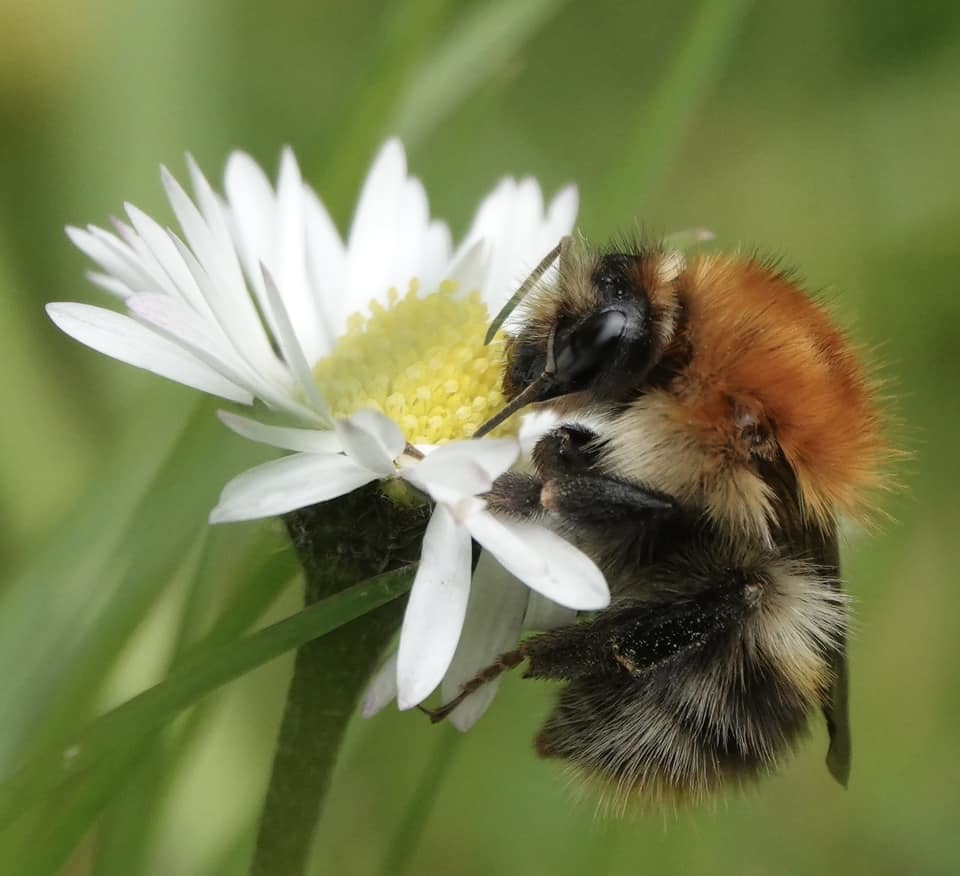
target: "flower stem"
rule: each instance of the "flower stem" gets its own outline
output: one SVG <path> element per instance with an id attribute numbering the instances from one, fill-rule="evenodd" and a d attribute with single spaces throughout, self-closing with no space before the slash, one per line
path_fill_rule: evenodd
<path id="1" fill-rule="evenodd" d="M 298 876 L 307 872 L 311 845 L 344 733 L 366 683 L 379 660 L 383 647 L 401 620 L 403 605 L 398 599 L 302 647 L 296 655 L 256 843 L 251 876 Z M 426 507 L 400 507 L 383 496 L 375 485 L 330 502 L 288 514 L 285 523 L 304 570 L 306 606 L 359 582 L 416 560 L 419 543 L 429 515 Z"/>

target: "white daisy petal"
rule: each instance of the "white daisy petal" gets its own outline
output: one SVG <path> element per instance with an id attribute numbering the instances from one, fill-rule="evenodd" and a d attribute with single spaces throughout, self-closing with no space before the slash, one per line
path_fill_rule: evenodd
<path id="1" fill-rule="evenodd" d="M 511 439 L 467 439 L 443 445 L 435 449 L 423 460 L 403 473 L 403 477 L 438 498 L 437 491 L 442 489 L 445 494 L 459 497 L 470 496 L 485 492 L 490 489 L 496 477 L 505 472 L 517 458 L 519 451 L 518 443 Z"/>
<path id="2" fill-rule="evenodd" d="M 218 217 L 216 227 L 210 227 L 201 213 L 167 169 L 162 167 L 162 179 L 169 200 L 185 234 L 192 252 L 187 250 L 177 238 L 173 238 L 214 316 L 233 345 L 265 379 L 277 381 L 280 368 L 242 277 L 234 248 L 219 207 L 204 178 L 196 172 L 194 181 L 206 209 Z"/>
<path id="3" fill-rule="evenodd" d="M 454 258 L 479 239 L 485 239 L 491 251 L 491 258 L 481 290 L 491 315 L 497 313 L 541 259 L 565 235 L 572 231 L 577 204 L 577 192 L 572 186 L 562 190 L 551 203 L 545 217 L 542 192 L 535 180 L 527 178 L 518 182 L 507 177 L 481 203 L 468 233 Z"/>
<path id="4" fill-rule="evenodd" d="M 278 237 L 275 269 L 268 263 L 284 296 L 284 302 L 290 321 L 296 332 L 298 341 L 308 362 L 315 363 L 327 348 L 325 333 L 307 274 L 305 197 L 304 186 L 299 167 L 291 149 L 287 146 L 282 153 L 277 192 Z"/>
<path id="5" fill-rule="evenodd" d="M 174 236 L 171 237 L 194 277 L 213 313 L 218 330 L 226 334 L 232 347 L 244 362 L 252 383 L 256 387 L 255 394 L 269 405 L 280 410 L 285 410 L 308 422 L 325 421 L 318 412 L 307 407 L 296 398 L 292 390 L 294 381 L 288 370 L 276 358 L 271 349 L 257 351 L 238 341 L 227 329 L 230 324 L 231 295 L 222 292 L 183 242 Z M 267 343 L 268 339 L 261 326 L 258 330 L 261 342 Z M 234 325 L 231 330 L 238 329 Z"/>
<path id="6" fill-rule="evenodd" d="M 529 598 L 523 620 L 523 629 L 541 631 L 554 629 L 574 623 L 577 617 L 577 612 L 556 603 L 537 592 L 529 591 Z"/>
<path id="7" fill-rule="evenodd" d="M 334 425 L 345 452 L 360 464 L 382 477 L 389 477 L 395 474 L 394 460 L 400 455 L 406 443 L 402 432 L 393 421 L 378 412 L 370 410 L 362 410 L 345 420 L 337 420 Z"/>
<path id="8" fill-rule="evenodd" d="M 578 548 L 554 532 L 542 526 L 529 522 L 508 520 L 507 524 L 528 548 L 546 559 L 548 573 L 545 579 L 535 582 L 527 582 L 532 588 L 560 605 L 577 610 L 597 610 L 607 607 L 610 601 L 609 589 L 603 574 L 594 562 Z"/>
<path id="9" fill-rule="evenodd" d="M 502 225 L 493 231 L 493 247 L 495 258 L 490 270 L 490 277 L 484 292 L 489 309 L 496 313 L 518 288 L 542 258 L 556 242 L 551 243 L 541 251 L 534 235 L 539 229 L 543 213 L 543 196 L 536 182 L 528 178 L 516 185 L 510 198 L 503 205 Z"/>
<path id="10" fill-rule="evenodd" d="M 350 313 L 343 307 L 346 270 L 346 254 L 343 242 L 329 214 L 319 198 L 306 184 L 303 191 L 307 241 L 307 269 L 316 300 L 317 312 L 325 330 L 324 346 L 319 355 L 327 355 L 345 328 L 345 322 Z"/>
<path id="11" fill-rule="evenodd" d="M 458 292 L 462 296 L 485 287 L 487 273 L 490 261 L 490 248 L 484 239 L 477 239 L 468 246 L 460 250 L 452 259 L 446 273 L 446 278 L 453 280 L 458 286 Z M 497 313 L 491 311 L 490 318 L 494 317 Z"/>
<path id="12" fill-rule="evenodd" d="M 131 204 L 126 204 L 125 209 L 138 234 L 150 251 L 158 266 L 169 278 L 176 294 L 184 299 L 200 313 L 211 315 L 209 308 L 193 276 L 168 232 L 149 216 Z"/>
<path id="13" fill-rule="evenodd" d="M 275 516 L 335 498 L 377 479 L 377 475 L 359 465 L 347 456 L 326 454 L 298 453 L 268 462 L 247 471 L 233 479 L 224 487 L 218 505 L 210 514 L 210 523 L 218 523 L 256 519 Z"/>
<path id="14" fill-rule="evenodd" d="M 540 242 L 546 252 L 563 237 L 571 233 L 574 227 L 579 207 L 579 193 L 576 185 L 568 185 L 559 191 L 552 200 L 548 208 L 545 226 L 541 231 Z"/>
<path id="15" fill-rule="evenodd" d="M 72 243 L 106 272 L 115 277 L 131 290 L 140 291 L 151 287 L 151 280 L 139 264 L 134 253 L 127 244 L 108 232 L 91 225 L 84 229 L 68 226 L 65 231 Z"/>
<path id="16" fill-rule="evenodd" d="M 423 260 L 423 254 L 427 241 L 429 225 L 429 210 L 426 192 L 420 180 L 412 177 L 406 177 L 400 192 L 400 197 L 396 207 L 398 214 L 404 217 L 395 234 L 394 256 L 391 262 L 384 265 L 386 270 L 385 281 L 387 288 L 395 287 L 399 289 L 413 277 L 423 280 L 419 275 Z"/>
<path id="17" fill-rule="evenodd" d="M 247 331 L 256 330 L 250 335 L 269 349 L 269 339 L 265 333 L 252 298 L 249 294 L 235 243 L 228 206 L 222 197 L 215 192 L 191 155 L 187 153 L 186 161 L 194 190 L 196 202 L 202 214 L 205 234 L 204 239 L 210 243 L 209 258 L 200 258 L 200 253 L 195 250 L 201 263 L 209 274 L 226 289 L 231 290 L 235 300 L 237 325 L 245 324 Z M 264 356 L 262 348 L 259 353 L 265 362 L 272 362 L 272 358 Z M 187 204 L 193 206 L 188 197 Z"/>
<path id="18" fill-rule="evenodd" d="M 453 658 L 462 627 L 469 597 L 471 548 L 470 536 L 442 505 L 434 510 L 424 536 L 421 559 L 404 617 L 399 646 L 397 671 L 398 705 L 400 709 L 409 709 L 421 702 L 439 685 Z"/>
<path id="19" fill-rule="evenodd" d="M 445 460 L 443 465 L 435 465 L 430 468 L 425 467 L 423 462 L 400 471 L 401 476 L 416 487 L 429 495 L 436 501 L 453 505 L 472 495 L 485 492 L 491 488 L 493 480 L 485 470 L 466 456 Z"/>
<path id="20" fill-rule="evenodd" d="M 204 320 L 180 299 L 154 293 L 138 293 L 127 298 L 127 305 L 133 315 L 176 343 L 231 381 L 255 395 L 257 391 L 255 381 L 251 381 L 247 367 L 220 332 L 216 325 Z"/>
<path id="21" fill-rule="evenodd" d="M 517 245 L 513 216 L 520 199 L 518 185 L 513 179 L 508 178 L 501 181 L 491 194 L 486 197 L 476 212 L 475 217 L 458 253 L 479 239 L 485 239 L 490 247 L 490 261 L 488 266 L 486 280 L 481 290 L 491 314 L 498 312 L 522 279 L 512 275 L 519 269 L 514 251 Z"/>
<path id="22" fill-rule="evenodd" d="M 474 574 L 464 627 L 452 662 L 444 678 L 441 689 L 443 702 L 450 702 L 460 691 L 461 687 L 481 670 L 493 663 L 498 656 L 516 645 L 530 591 L 503 569 L 489 553 L 483 551 Z M 497 678 L 481 687 L 452 712 L 448 720 L 461 731 L 467 731 L 485 712 L 496 694 L 501 678 Z"/>
<path id="23" fill-rule="evenodd" d="M 325 420 L 332 422 L 328 407 L 317 387 L 299 339 L 284 301 L 272 276 L 265 266 L 261 266 L 265 290 L 273 315 L 279 343 L 284 354 L 284 358 L 298 382 L 301 390 L 314 408 Z"/>
<path id="24" fill-rule="evenodd" d="M 515 187 L 515 181 L 511 178 L 503 178 L 492 191 L 485 196 L 476 210 L 468 231 L 455 253 L 454 258 L 467 249 L 479 240 L 492 238 L 502 222 L 506 211 L 507 202 L 512 198 Z"/>
<path id="25" fill-rule="evenodd" d="M 394 651 L 388 658 L 371 680 L 365 692 L 361 708 L 361 713 L 364 718 L 369 718 L 376 714 L 397 697 L 397 670 L 398 652 Z"/>
<path id="26" fill-rule="evenodd" d="M 306 429 L 268 425 L 221 409 L 217 414 L 220 420 L 230 429 L 241 436 L 257 442 L 282 449 L 319 454 L 334 454 L 343 452 L 342 442 L 334 430 Z"/>
<path id="27" fill-rule="evenodd" d="M 452 248 L 452 238 L 446 223 L 439 221 L 431 221 L 426 231 L 419 265 L 414 265 L 414 275 L 419 277 L 421 284 L 421 296 L 428 294 L 435 290 L 445 278 L 445 269 L 450 260 Z"/>
<path id="28" fill-rule="evenodd" d="M 258 164 L 245 152 L 235 151 L 229 156 L 224 175 L 224 186 L 229 205 L 234 239 L 245 274 L 270 325 L 271 330 L 275 333 L 271 309 L 267 300 L 260 264 L 272 265 L 276 236 L 276 208 L 274 192 L 267 176 Z"/>
<path id="29" fill-rule="evenodd" d="M 146 242 L 132 226 L 114 217 L 113 223 L 125 245 L 131 250 L 136 261 L 137 267 L 144 275 L 144 282 L 139 286 L 139 291 L 159 293 L 179 298 L 180 294 L 170 279 L 167 273 L 152 252 Z M 109 233 L 100 231 L 104 238 L 112 237 Z"/>
<path id="30" fill-rule="evenodd" d="M 362 309 L 372 298 L 386 304 L 397 246 L 397 234 L 403 223 L 399 211 L 404 195 L 406 176 L 406 159 L 402 145 L 396 140 L 389 140 L 378 153 L 365 180 L 357 205 L 348 241 L 347 311 Z"/>
<path id="31" fill-rule="evenodd" d="M 475 539 L 498 559 L 503 566 L 528 586 L 564 606 L 579 610 L 596 610 L 609 605 L 609 591 L 602 573 L 585 554 L 555 533 L 535 524 L 496 517 L 488 511 L 482 511 L 466 519 L 465 524 Z"/>
<path id="32" fill-rule="evenodd" d="M 167 273 L 163 265 L 153 253 L 144 238 L 132 226 L 113 218 L 113 224 L 119 233 L 119 237 L 101 229 L 92 228 L 90 232 L 109 247 L 122 247 L 123 253 L 129 253 L 129 257 L 134 268 L 142 277 L 140 283 L 134 287 L 135 291 L 157 292 L 175 297 L 182 297 Z"/>
<path id="33" fill-rule="evenodd" d="M 123 299 L 135 293 L 124 282 L 110 275 L 94 271 L 88 271 L 85 275 L 89 281 L 100 288 L 117 297 Z"/>
<path id="34" fill-rule="evenodd" d="M 532 586 L 531 581 L 536 581 L 546 577 L 548 572 L 546 561 L 534 552 L 530 551 L 511 526 L 491 513 L 481 510 L 470 518 L 467 525 L 472 536 L 487 550 L 510 572 L 528 586 Z"/>
<path id="35" fill-rule="evenodd" d="M 391 419 L 376 411 L 367 409 L 363 409 L 358 411 L 349 418 L 351 422 L 355 424 L 376 438 L 383 450 L 384 454 L 392 460 L 399 456 L 406 446 L 406 439 L 400 428 Z"/>
<path id="36" fill-rule="evenodd" d="M 495 478 L 507 471 L 516 460 L 519 453 L 519 443 L 514 439 L 467 439 L 445 445 L 441 450 L 450 448 L 449 452 L 452 457 L 455 451 L 466 455 L 485 470 L 491 478 Z"/>
<path id="37" fill-rule="evenodd" d="M 47 304 L 46 310 L 53 322 L 65 333 L 98 351 L 119 360 L 208 393 L 243 404 L 252 404 L 253 398 L 248 392 L 230 381 L 178 345 L 131 318 L 113 311 L 85 304 L 64 302 Z"/>
<path id="38" fill-rule="evenodd" d="M 288 411 L 304 421 L 322 424 L 327 422 L 320 414 L 302 405 L 283 391 L 263 381 L 240 356 L 224 337 L 217 324 L 206 321 L 180 300 L 167 296 L 146 293 L 129 296 L 127 304 L 133 314 L 154 328 L 161 334 L 221 374 L 228 380 L 277 409 Z"/>

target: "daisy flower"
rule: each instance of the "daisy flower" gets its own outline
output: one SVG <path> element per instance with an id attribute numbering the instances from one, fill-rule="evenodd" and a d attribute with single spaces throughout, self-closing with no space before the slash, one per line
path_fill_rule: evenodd
<path id="1" fill-rule="evenodd" d="M 292 151 L 284 150 L 276 187 L 249 156 L 236 152 L 228 159 L 221 196 L 188 157 L 193 199 L 165 168 L 161 179 L 181 231 L 175 233 L 130 204 L 114 230 L 68 228 L 70 239 L 98 266 L 89 279 L 116 298 L 121 310 L 70 302 L 48 304 L 48 314 L 63 331 L 100 352 L 232 402 L 249 405 L 260 402 L 285 424 L 220 412 L 225 425 L 249 439 L 292 452 L 241 474 L 225 486 L 212 523 L 270 517 L 338 497 L 374 480 L 408 484 L 434 502 L 401 632 L 393 679 L 401 709 L 424 700 L 446 676 L 462 674 L 483 649 L 469 648 L 470 660 L 456 655 L 471 599 L 470 639 L 500 640 L 522 615 L 513 605 L 485 636 L 472 631 L 488 611 L 489 598 L 522 585 L 571 610 L 604 608 L 610 598 L 601 572 L 584 554 L 545 527 L 494 516 L 481 497 L 517 459 L 520 445 L 513 436 L 470 440 L 477 427 L 503 404 L 499 389 L 502 344 L 482 345 L 486 326 L 528 271 L 573 225 L 578 202 L 575 188 L 563 189 L 546 207 L 536 181 L 504 179 L 482 202 L 464 239 L 455 249 L 447 225 L 430 217 L 424 186 L 407 173 L 405 154 L 396 140 L 382 147 L 363 185 L 349 234 L 343 241 L 319 197 L 303 181 Z M 471 588 L 471 540 L 499 563 L 488 560 Z"/>

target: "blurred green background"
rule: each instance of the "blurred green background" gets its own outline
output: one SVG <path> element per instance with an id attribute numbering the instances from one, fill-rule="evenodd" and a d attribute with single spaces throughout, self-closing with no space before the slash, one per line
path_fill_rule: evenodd
<path id="1" fill-rule="evenodd" d="M 181 173 L 186 149 L 216 179 L 230 148 L 244 147 L 271 169 L 288 142 L 342 224 L 375 146 L 388 132 L 402 133 L 435 211 L 462 232 L 477 200 L 505 173 L 535 174 L 549 191 L 570 180 L 582 188 L 581 229 L 600 240 L 639 221 L 654 233 L 705 224 L 727 245 L 780 254 L 830 299 L 857 339 L 876 347 L 894 384 L 903 443 L 914 455 L 898 472 L 905 489 L 885 504 L 891 520 L 874 533 L 850 533 L 844 566 L 856 601 L 857 631 L 852 647 L 855 760 L 851 788 L 844 793 L 826 776 L 822 727 L 779 776 L 705 809 L 600 821 L 557 765 L 536 760 L 529 743 L 553 696 L 548 686 L 511 677 L 488 717 L 466 738 L 407 713 L 354 722 L 318 837 L 315 864 L 319 874 L 830 873 L 960 873 L 960 684 L 956 445 L 960 424 L 957 141 L 960 136 L 960 5 L 950 2 L 677 3 L 405 0 L 398 2 L 51 0 L 3 0 L 0 9 L 0 384 L 0 667 L 0 776 L 66 738 L 86 721 L 156 681 L 201 637 L 225 639 L 291 613 L 299 603 L 281 533 L 275 525 L 243 525 L 207 532 L 205 516 L 226 477 L 258 458 L 257 451 L 225 432 L 195 393 L 106 360 L 57 333 L 41 309 L 47 299 L 99 300 L 61 229 L 68 223 L 102 223 L 126 201 L 168 217 L 156 169 L 162 161 Z M 168 727 L 137 742 L 118 734 L 106 759 L 49 793 L 38 793 L 0 836 L 0 870 L 6 874 L 240 874 L 246 869 L 290 664 L 289 654 L 219 691 Z"/>

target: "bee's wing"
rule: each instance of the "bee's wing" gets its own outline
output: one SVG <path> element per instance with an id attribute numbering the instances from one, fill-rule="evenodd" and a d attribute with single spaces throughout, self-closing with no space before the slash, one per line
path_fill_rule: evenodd
<path id="1" fill-rule="evenodd" d="M 835 673 L 829 701 L 823 708 L 830 737 L 830 742 L 826 758 L 827 767 L 833 777 L 843 786 L 847 788 L 851 766 L 851 739 L 848 709 L 848 670 L 845 649 L 836 656 L 833 667 Z"/>
<path id="2" fill-rule="evenodd" d="M 826 761 L 829 772 L 842 786 L 847 787 L 851 768 L 851 737 L 848 706 L 848 670 L 845 638 L 839 644 L 832 661 L 833 681 L 827 702 L 823 707 L 830 740 Z M 839 552 L 836 531 L 833 526 L 829 532 L 823 534 L 810 548 L 815 562 L 836 582 L 835 587 L 842 588 L 839 572 Z"/>

